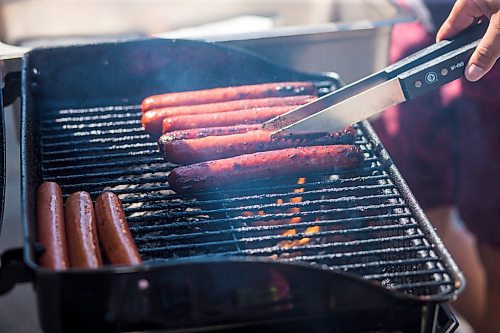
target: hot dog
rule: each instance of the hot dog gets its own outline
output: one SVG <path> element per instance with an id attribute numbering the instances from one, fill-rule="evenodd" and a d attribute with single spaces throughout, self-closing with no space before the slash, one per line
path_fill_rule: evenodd
<path id="1" fill-rule="evenodd" d="M 96 224 L 94 210 L 92 200 L 90 196 L 87 192 L 75 192 L 67 198 L 65 206 L 65 211 L 66 229 L 70 262 L 71 267 L 86 268 L 96 268 L 102 266 L 102 259 L 97 236 Z"/>
<path id="2" fill-rule="evenodd" d="M 184 115 L 171 117 L 163 119 L 163 133 L 179 130 L 195 128 L 214 127 L 228 126 L 244 124 L 250 124 L 261 123 L 282 114 L 299 107 L 299 105 L 294 105 L 292 106 L 281 106 L 260 108 L 238 111 L 233 111 L 207 114 L 193 115 Z M 157 128 L 150 128 L 150 133 L 157 133 Z"/>
<path id="3" fill-rule="evenodd" d="M 353 131 L 345 131 L 351 135 L 333 135 L 325 134 L 298 136 L 287 138 L 271 139 L 272 131 L 264 130 L 259 130 L 238 134 L 191 139 L 176 140 L 168 141 L 160 141 L 160 150 L 168 161 L 178 164 L 188 164 L 225 158 L 245 154 L 303 146 L 311 146 L 328 145 L 342 143 L 353 143 L 355 138 Z"/>
<path id="4" fill-rule="evenodd" d="M 112 264 L 125 265 L 137 265 L 142 263 L 142 260 L 132 238 L 126 219 L 120 199 L 114 193 L 108 192 L 104 192 L 96 199 L 95 206 L 98 234 L 107 257 Z"/>
<path id="5" fill-rule="evenodd" d="M 156 133 L 161 126 L 162 122 L 165 118 L 184 115 L 190 115 L 236 111 L 241 111 L 260 108 L 294 105 L 302 105 L 314 100 L 315 96 L 293 96 L 280 98 L 278 97 L 272 98 L 239 100 L 227 102 L 196 105 L 192 106 L 172 107 L 150 110 L 142 115 L 142 123 L 145 130 L 151 133 Z"/>
<path id="6" fill-rule="evenodd" d="M 210 136 L 217 136 L 237 134 L 262 129 L 262 124 L 249 124 L 247 125 L 240 125 L 216 127 L 198 128 L 188 129 L 169 132 L 162 135 L 158 141 L 159 145 L 161 145 L 174 140 L 185 139 L 191 139 L 202 138 Z M 337 138 L 340 143 L 346 137 L 346 143 L 350 143 L 350 138 L 355 137 L 355 129 L 351 126 L 350 126 L 341 131 L 333 132 L 328 134 Z"/>
<path id="7" fill-rule="evenodd" d="M 189 114 L 195 114 L 230 111 L 242 110 L 260 107 L 281 106 L 303 104 L 310 102 L 316 99 L 318 97 L 311 95 L 300 95 L 298 96 L 272 97 L 249 99 L 244 99 L 221 102 L 181 106 L 165 107 L 148 110 L 144 113 L 151 113 L 163 118 L 171 116 Z"/>
<path id="8" fill-rule="evenodd" d="M 357 167 L 361 165 L 363 156 L 357 147 L 350 145 L 333 145 L 329 146 L 317 146 L 293 148 L 242 155 L 225 159 L 215 160 L 178 167 L 171 171 L 168 177 L 170 187 L 178 192 L 196 191 L 226 186 L 250 180 L 268 178 L 287 175 L 306 175 L 311 173 L 332 171 Z"/>
<path id="9" fill-rule="evenodd" d="M 272 83 L 268 83 L 227 87 L 193 91 L 169 93 L 151 96 L 144 99 L 141 105 L 143 112 L 163 107 L 190 105 L 213 103 L 244 99 L 253 99 L 267 97 L 289 96 L 296 95 L 317 95 L 317 90 L 311 82 L 276 82 Z"/>
<path id="10" fill-rule="evenodd" d="M 202 138 L 210 136 L 218 136 L 235 134 L 244 133 L 255 130 L 258 130 L 262 128 L 262 124 L 250 124 L 246 125 L 225 126 L 219 127 L 195 128 L 169 132 L 162 135 L 158 141 L 159 145 L 161 145 L 174 140 L 187 139 L 191 139 Z"/>
<path id="11" fill-rule="evenodd" d="M 37 216 L 37 236 L 38 240 L 44 247 L 44 251 L 40 258 L 40 263 L 42 267 L 58 270 L 63 270 L 69 267 L 69 261 L 64 216 L 62 192 L 59 185 L 53 182 L 47 182 L 40 185 L 37 192 L 37 200 L 36 204 Z"/>

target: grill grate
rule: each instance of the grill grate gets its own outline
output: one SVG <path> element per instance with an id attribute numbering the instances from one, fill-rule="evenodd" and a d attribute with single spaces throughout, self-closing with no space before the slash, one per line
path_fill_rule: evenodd
<path id="1" fill-rule="evenodd" d="M 450 294 L 454 289 L 452 279 L 401 195 L 371 143 L 361 128 L 357 128 L 358 133 L 356 143 L 365 153 L 365 161 L 362 167 L 333 175 L 318 174 L 284 179 L 264 180 L 240 184 L 237 189 L 199 193 L 192 197 L 185 197 L 170 190 L 167 181 L 168 172 L 175 166 L 163 161 L 154 142 L 141 128 L 139 106 L 111 106 L 83 109 L 47 110 L 39 123 L 38 142 L 42 158 L 42 176 L 44 181 L 57 181 L 61 186 L 65 197 L 74 191 L 85 190 L 94 198 L 104 190 L 113 190 L 122 199 L 133 236 L 145 263 L 162 262 L 184 257 L 203 258 L 210 256 L 260 256 L 287 261 L 302 261 L 321 264 L 330 269 L 353 272 L 367 279 L 376 280 L 386 287 L 417 296 Z"/>

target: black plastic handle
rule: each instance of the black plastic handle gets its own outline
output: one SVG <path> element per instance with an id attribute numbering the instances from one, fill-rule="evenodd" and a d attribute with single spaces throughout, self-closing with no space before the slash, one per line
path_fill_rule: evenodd
<path id="1" fill-rule="evenodd" d="M 398 76 L 404 93 L 407 100 L 409 100 L 436 89 L 448 83 L 464 76 L 466 66 L 470 57 L 479 43 L 479 39 L 455 50 L 449 52 L 399 75 Z"/>
<path id="2" fill-rule="evenodd" d="M 433 61 L 433 60 L 447 55 L 480 40 L 486 31 L 488 24 L 486 20 L 478 24 L 474 24 L 470 27 L 459 34 L 452 40 L 444 40 L 429 46 L 391 65 L 384 70 L 387 79 L 391 79 L 415 68 Z"/>
<path id="3" fill-rule="evenodd" d="M 10 72 L 5 75 L 4 81 L 5 83 L 2 89 L 3 107 L 6 107 L 14 103 L 16 99 L 21 97 L 21 72 Z"/>
<path id="4" fill-rule="evenodd" d="M 10 291 L 16 284 L 21 283 L 34 281 L 34 272 L 24 263 L 23 248 L 17 248 L 15 249 L 6 250 L 6 251 L 0 255 L 0 295 L 4 294 Z"/>

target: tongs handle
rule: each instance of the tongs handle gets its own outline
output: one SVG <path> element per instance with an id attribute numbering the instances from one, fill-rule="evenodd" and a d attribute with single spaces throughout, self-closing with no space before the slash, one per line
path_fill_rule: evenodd
<path id="1" fill-rule="evenodd" d="M 388 67 L 385 71 L 388 78 L 399 77 L 406 99 L 409 100 L 436 89 L 456 79 L 463 77 L 465 73 L 465 68 L 470 57 L 479 43 L 486 30 L 487 26 L 486 21 L 479 24 L 475 24 L 469 28 L 452 40 L 445 40 L 430 46 Z"/>
<path id="2" fill-rule="evenodd" d="M 407 101 L 434 90 L 446 84 L 464 76 L 467 63 L 474 51 L 480 40 L 480 39 L 463 46 L 458 49 L 449 52 L 399 75 L 398 77 Z"/>

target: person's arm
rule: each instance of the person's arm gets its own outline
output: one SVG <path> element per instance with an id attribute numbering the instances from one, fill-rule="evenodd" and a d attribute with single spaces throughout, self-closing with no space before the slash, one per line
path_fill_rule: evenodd
<path id="1" fill-rule="evenodd" d="M 437 34 L 437 41 L 452 37 L 472 24 L 476 19 L 485 17 L 490 20 L 488 29 L 480 43 L 471 57 L 467 66 L 465 73 L 466 78 L 470 81 L 476 81 L 483 77 L 493 66 L 500 56 L 500 0 L 457 0 L 448 18 L 443 24 Z"/>

